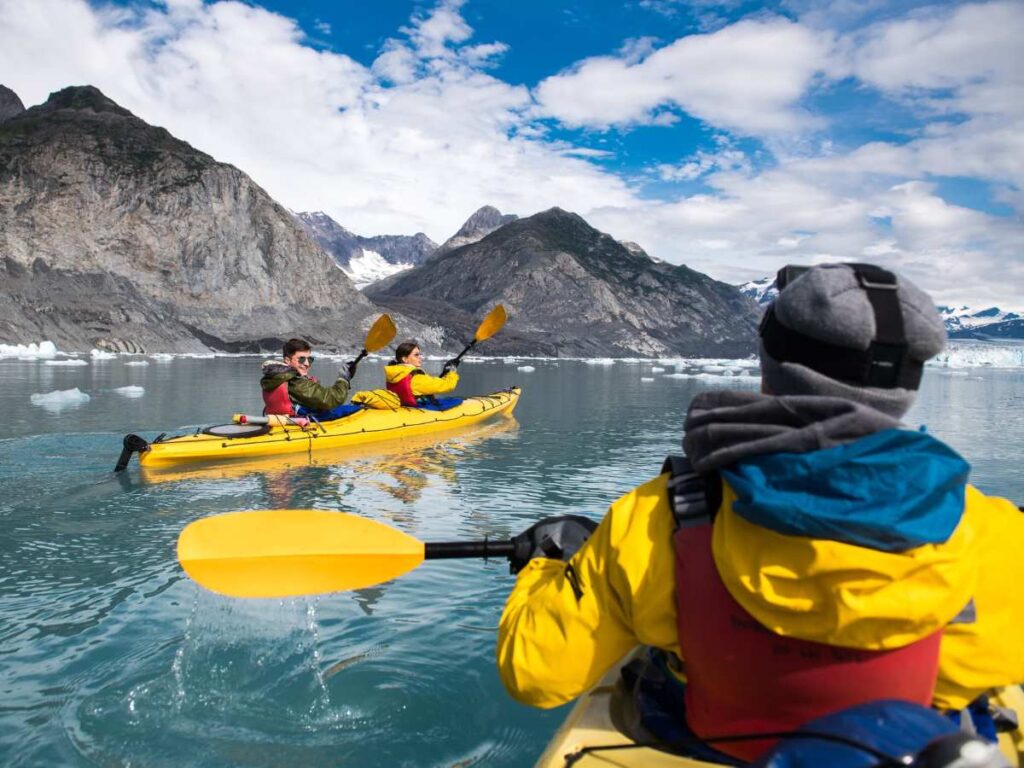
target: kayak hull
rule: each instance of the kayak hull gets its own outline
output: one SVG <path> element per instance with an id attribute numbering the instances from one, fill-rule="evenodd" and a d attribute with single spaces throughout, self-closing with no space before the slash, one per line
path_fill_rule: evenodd
<path id="1" fill-rule="evenodd" d="M 537 768 L 564 768 L 567 764 L 566 756 L 575 755 L 583 748 L 589 747 L 633 744 L 632 740 L 616 727 L 624 697 L 616 694 L 622 664 L 615 666 L 592 690 L 580 697 L 536 764 Z M 691 768 L 722 765 L 693 758 L 681 757 L 648 747 L 633 747 L 628 749 L 604 750 L 584 754 L 570 764 L 576 768 L 631 768 L 642 766 L 649 768 Z M 1024 731 L 1019 728 L 999 735 L 1000 748 L 1012 766 L 1024 767 Z M 1016 711 L 1019 722 L 1024 722 L 1024 690 L 1019 686 L 1011 686 L 989 695 L 991 703 Z M 627 656 L 623 663 L 633 657 Z"/>
<path id="2" fill-rule="evenodd" d="M 178 436 L 152 443 L 139 454 L 140 465 L 147 468 L 163 468 L 198 462 L 209 462 L 295 454 L 303 454 L 417 436 L 478 423 L 496 416 L 512 414 L 522 391 L 517 386 L 488 395 L 468 397 L 460 404 L 445 411 L 403 407 L 393 411 L 364 409 L 343 418 L 304 428 L 296 426 L 272 426 L 266 434 L 250 437 L 228 438 L 201 433 Z"/>

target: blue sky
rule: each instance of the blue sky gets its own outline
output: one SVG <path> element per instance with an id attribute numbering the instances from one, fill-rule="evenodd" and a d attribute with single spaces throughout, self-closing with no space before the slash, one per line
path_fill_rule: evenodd
<path id="1" fill-rule="evenodd" d="M 853 259 L 877 261 L 909 275 L 942 302 L 1024 307 L 1024 61 L 1024 2 L 1007 0 L 967 3 L 789 0 L 774 3 L 649 0 L 630 2 L 447 0 L 431 2 L 269 2 L 0 0 L 0 79 L 31 105 L 67 84 L 89 82 L 143 118 L 242 169 L 292 210 L 322 210 L 360 234 L 425 232 L 440 242 L 478 207 L 487 203 L 523 216 L 558 204 L 618 238 L 637 242 L 652 255 L 734 283 L 768 274 L 784 264 Z"/>

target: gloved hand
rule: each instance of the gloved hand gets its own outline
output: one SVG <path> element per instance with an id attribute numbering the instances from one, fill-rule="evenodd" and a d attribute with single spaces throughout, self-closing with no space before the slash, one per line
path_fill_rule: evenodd
<path id="1" fill-rule="evenodd" d="M 345 363 L 343 367 L 339 373 L 339 377 L 350 383 L 355 374 L 357 367 L 357 362 L 353 360 Z"/>
<path id="2" fill-rule="evenodd" d="M 452 371 L 457 369 L 458 366 L 461 361 L 453 358 L 445 362 L 442 369 L 442 376 L 443 376 Z"/>
<path id="3" fill-rule="evenodd" d="M 528 528 L 522 533 L 512 538 L 514 550 L 510 558 L 510 573 L 517 574 L 532 558 L 541 557 L 568 561 L 582 546 L 597 527 L 598 523 L 585 517 L 577 515 L 564 515 L 544 519 Z"/>

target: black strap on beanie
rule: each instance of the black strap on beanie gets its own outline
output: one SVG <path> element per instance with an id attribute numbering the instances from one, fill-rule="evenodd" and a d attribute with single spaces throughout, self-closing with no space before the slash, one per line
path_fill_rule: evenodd
<path id="1" fill-rule="evenodd" d="M 888 389 L 899 388 L 917 390 L 923 374 L 923 362 L 910 357 L 898 295 L 898 281 L 894 273 L 869 264 L 850 263 L 845 265 L 853 270 L 871 305 L 875 320 L 875 337 L 866 350 L 857 350 L 818 340 L 782 325 L 775 315 L 773 303 L 761 322 L 760 335 L 766 351 L 776 361 L 803 365 L 833 379 L 858 386 Z M 786 267 L 779 271 L 777 284 L 780 291 L 805 269 Z"/>

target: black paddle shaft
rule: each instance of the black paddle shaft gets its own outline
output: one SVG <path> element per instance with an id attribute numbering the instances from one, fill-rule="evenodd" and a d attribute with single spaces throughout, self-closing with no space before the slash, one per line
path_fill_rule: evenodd
<path id="1" fill-rule="evenodd" d="M 491 541 L 486 539 L 482 541 L 468 542 L 463 541 L 449 542 L 428 542 L 424 544 L 424 559 L 486 558 L 491 557 L 499 558 L 512 556 L 515 547 L 511 541 Z"/>

